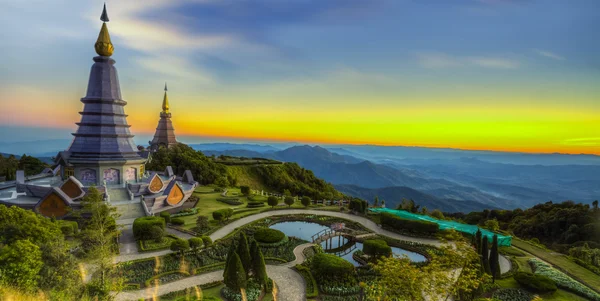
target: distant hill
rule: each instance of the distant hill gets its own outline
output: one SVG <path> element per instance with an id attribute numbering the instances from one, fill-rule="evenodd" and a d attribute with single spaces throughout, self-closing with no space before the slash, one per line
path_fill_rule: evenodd
<path id="1" fill-rule="evenodd" d="M 246 144 L 224 143 L 202 143 L 200 144 L 189 144 L 189 146 L 196 150 L 199 150 L 205 153 L 208 151 L 223 151 L 240 150 L 244 150 L 256 152 L 260 153 L 269 152 L 273 152 L 281 149 L 270 145 Z"/>
<path id="2" fill-rule="evenodd" d="M 494 209 L 494 207 L 474 201 L 462 201 L 454 199 L 444 199 L 407 187 L 390 187 L 371 189 L 355 186 L 357 185 L 334 185 L 340 192 L 367 200 L 371 203 L 377 195 L 380 200 L 385 200 L 386 208 L 395 208 L 400 204 L 402 199 L 412 199 L 418 205 L 427 207 L 430 211 L 434 209 L 439 209 L 444 212 L 464 212 L 479 211 L 485 209 Z"/>

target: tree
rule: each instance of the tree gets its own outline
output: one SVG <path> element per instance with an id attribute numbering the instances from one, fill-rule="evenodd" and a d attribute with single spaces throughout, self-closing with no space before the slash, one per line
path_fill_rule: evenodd
<path id="1" fill-rule="evenodd" d="M 443 213 L 438 209 L 436 209 L 432 211 L 430 215 L 435 218 L 438 219 L 443 220 L 445 218 Z"/>
<path id="2" fill-rule="evenodd" d="M 479 228 L 478 229 L 475 235 L 475 243 L 476 249 L 478 254 L 481 254 L 482 242 L 482 233 Z"/>
<path id="3" fill-rule="evenodd" d="M 230 289 L 234 291 L 240 291 L 247 287 L 247 282 L 246 271 L 244 270 L 243 265 L 238 254 L 234 251 L 231 255 L 231 258 L 227 258 L 227 267 L 225 271 L 224 280 L 224 284 Z"/>
<path id="4" fill-rule="evenodd" d="M 277 206 L 279 202 L 279 199 L 277 197 L 273 196 L 269 196 L 267 200 L 268 205 L 270 205 L 272 207 Z"/>
<path id="5" fill-rule="evenodd" d="M 283 194 L 285 196 L 291 196 L 292 194 L 290 190 L 288 189 L 284 189 Z"/>
<path id="6" fill-rule="evenodd" d="M 203 246 L 203 241 L 201 238 L 197 237 L 193 237 L 188 240 L 189 246 L 192 250 L 196 251 L 201 247 Z"/>
<path id="7" fill-rule="evenodd" d="M 481 251 L 482 265 L 485 272 L 486 273 L 491 275 L 491 271 L 489 259 L 488 239 L 488 237 L 487 236 L 483 236 L 482 241 L 482 249 Z"/>
<path id="8" fill-rule="evenodd" d="M 212 244 L 212 239 L 208 236 L 205 235 L 201 236 L 202 241 L 205 246 L 208 246 Z"/>
<path id="9" fill-rule="evenodd" d="M 375 196 L 373 205 L 374 207 L 378 207 L 379 205 L 379 200 L 378 196 Z"/>
<path id="10" fill-rule="evenodd" d="M 294 204 L 294 198 L 290 196 L 286 196 L 284 200 L 285 204 L 289 205 L 287 206 L 290 207 Z"/>
<path id="11" fill-rule="evenodd" d="M 0 284 L 17 288 L 27 292 L 34 292 L 38 286 L 39 273 L 43 265 L 42 254 L 39 247 L 28 240 L 18 240 L 10 245 L 0 248 Z"/>
<path id="12" fill-rule="evenodd" d="M 426 215 L 429 213 L 428 210 L 429 209 L 425 206 L 424 205 L 421 209 L 421 214 Z"/>
<path id="13" fill-rule="evenodd" d="M 171 242 L 170 249 L 172 251 L 180 253 L 181 256 L 182 254 L 190 248 L 189 242 L 187 240 L 183 239 L 178 239 Z"/>
<path id="14" fill-rule="evenodd" d="M 490 263 L 490 269 L 493 281 L 495 282 L 496 279 L 500 277 L 499 253 L 498 250 L 498 236 L 494 235 L 489 259 Z"/>
<path id="15" fill-rule="evenodd" d="M 244 232 L 241 232 L 241 233 L 238 240 L 237 248 L 236 252 L 240 258 L 241 261 L 245 271 L 249 272 L 252 266 L 252 257 L 251 257 L 247 238 Z"/>
<path id="16" fill-rule="evenodd" d="M 596 200 L 592 202 L 593 207 L 594 211 L 594 212 L 598 211 L 599 206 L 599 202 L 600 201 Z"/>
<path id="17" fill-rule="evenodd" d="M 250 187 L 248 186 L 240 186 L 240 190 L 242 194 L 247 196 L 248 195 L 250 194 Z"/>
<path id="18" fill-rule="evenodd" d="M 493 218 L 495 219 L 486 220 L 484 224 L 484 227 L 494 232 L 499 230 L 500 228 L 497 219 Z"/>
<path id="19" fill-rule="evenodd" d="M 385 208 L 385 200 L 382 199 L 381 202 L 381 207 Z"/>
<path id="20" fill-rule="evenodd" d="M 198 216 L 198 218 L 196 220 L 196 225 L 197 227 L 199 232 L 202 232 L 206 230 L 210 227 L 208 217 L 204 216 Z"/>
<path id="21" fill-rule="evenodd" d="M 86 257 L 93 264 L 95 264 L 100 277 L 96 286 L 100 290 L 99 294 L 108 295 L 109 291 L 122 289 L 124 281 L 123 277 L 116 274 L 113 268 L 113 262 L 112 258 L 118 249 L 117 240 L 120 233 L 116 220 L 119 216 L 115 207 L 109 206 L 103 199 L 98 190 L 94 187 L 90 187 L 86 195 L 81 200 L 82 210 L 76 214 L 80 216 L 80 222 L 83 226 L 80 236 L 82 242 L 81 246 Z"/>
<path id="22" fill-rule="evenodd" d="M 311 204 L 311 200 L 308 196 L 304 196 L 301 198 L 301 202 L 303 206 L 307 207 Z"/>
<path id="23" fill-rule="evenodd" d="M 264 260 L 264 257 L 256 241 L 253 241 L 251 245 L 252 261 L 252 270 L 255 278 L 261 285 L 265 285 L 268 280 L 268 277 Z"/>

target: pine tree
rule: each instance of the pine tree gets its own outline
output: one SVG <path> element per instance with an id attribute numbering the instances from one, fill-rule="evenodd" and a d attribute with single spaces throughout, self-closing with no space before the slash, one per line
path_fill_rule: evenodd
<path id="1" fill-rule="evenodd" d="M 479 228 L 478 229 L 475 236 L 475 243 L 476 249 L 478 254 L 481 254 L 482 240 L 482 234 Z"/>
<path id="2" fill-rule="evenodd" d="M 493 279 L 495 283 L 495 279 L 499 278 L 500 274 L 499 256 L 498 249 L 498 239 L 497 235 L 493 235 L 493 241 L 490 254 L 490 268 Z"/>
<path id="3" fill-rule="evenodd" d="M 234 243 L 232 243 L 228 252 L 225 262 L 225 266 L 223 274 L 223 276 L 224 278 L 227 273 L 227 271 L 230 265 L 230 261 L 232 257 L 233 259 L 233 254 L 235 253 L 236 247 Z"/>
<path id="4" fill-rule="evenodd" d="M 249 273 L 252 266 L 252 257 L 251 257 L 249 248 L 247 238 L 244 232 L 243 231 L 240 235 L 238 242 L 237 249 L 237 253 L 240 258 L 241 261 L 245 271 Z"/>
<path id="5" fill-rule="evenodd" d="M 228 261 L 228 267 L 224 275 L 224 284 L 230 289 L 234 291 L 239 291 L 247 287 L 247 280 L 246 273 L 243 267 L 242 263 L 238 254 L 234 251 L 233 255 L 231 257 Z"/>
<path id="6" fill-rule="evenodd" d="M 253 238 L 252 241 L 250 245 L 250 253 L 252 257 L 252 263 L 251 272 L 256 275 L 256 271 L 254 269 L 254 261 L 256 260 L 255 255 L 256 254 L 257 254 L 259 250 L 258 244 Z"/>
<path id="7" fill-rule="evenodd" d="M 253 241 L 251 249 L 252 251 L 252 269 L 254 274 L 254 278 L 262 285 L 265 285 L 268 279 L 268 277 L 265 264 L 264 259 L 262 252 L 255 241 Z"/>
<path id="8" fill-rule="evenodd" d="M 379 200 L 378 196 L 375 196 L 374 201 L 374 207 L 378 207 L 379 205 Z"/>
<path id="9" fill-rule="evenodd" d="M 482 245 L 482 249 L 481 253 L 482 259 L 482 265 L 484 269 L 484 270 L 487 274 L 491 274 L 490 262 L 489 261 L 488 241 L 488 240 L 487 236 L 483 236 Z"/>

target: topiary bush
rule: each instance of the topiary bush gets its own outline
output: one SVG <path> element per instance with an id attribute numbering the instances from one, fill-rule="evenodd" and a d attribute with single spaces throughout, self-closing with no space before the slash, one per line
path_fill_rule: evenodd
<path id="1" fill-rule="evenodd" d="M 133 233 L 136 240 L 149 240 L 154 238 L 151 228 L 154 226 L 157 226 L 164 230 L 165 226 L 165 221 L 163 218 L 155 216 L 149 216 L 145 217 L 141 217 L 134 220 L 133 227 Z"/>
<path id="2" fill-rule="evenodd" d="M 383 212 L 380 216 L 381 223 L 384 228 L 399 229 L 405 230 L 411 232 L 418 234 L 424 234 L 431 235 L 437 233 L 439 230 L 439 225 L 436 223 L 426 221 L 412 220 L 404 219 L 389 213 Z"/>
<path id="3" fill-rule="evenodd" d="M 214 211 L 212 214 L 214 220 L 221 221 L 225 220 L 232 216 L 234 211 L 230 208 L 225 208 L 227 209 L 222 209 Z"/>
<path id="4" fill-rule="evenodd" d="M 555 282 L 549 278 L 545 276 L 541 275 L 536 275 L 531 273 L 523 272 L 517 272 L 514 277 L 515 280 L 524 287 L 534 292 L 539 293 L 553 292 L 557 290 L 557 287 Z"/>
<path id="5" fill-rule="evenodd" d="M 311 265 L 311 269 L 316 277 L 322 279 L 344 279 L 350 276 L 354 273 L 354 268 L 353 264 L 344 259 L 331 254 L 324 253 L 320 253 L 315 255 L 312 259 Z"/>
<path id="6" fill-rule="evenodd" d="M 61 220 L 59 221 L 58 221 L 60 228 L 61 232 L 66 236 L 71 236 L 78 232 L 78 225 L 76 221 L 73 221 Z"/>
<path id="7" fill-rule="evenodd" d="M 170 223 L 171 221 L 171 216 L 169 212 L 164 211 L 160 213 L 160 217 L 164 219 L 166 223 Z"/>
<path id="8" fill-rule="evenodd" d="M 190 248 L 196 250 L 194 249 L 198 249 L 203 246 L 203 241 L 201 238 L 197 237 L 193 237 L 188 240 L 188 241 Z"/>
<path id="9" fill-rule="evenodd" d="M 284 239 L 286 236 L 283 232 L 280 231 L 275 229 L 265 228 L 260 228 L 254 232 L 254 238 L 257 242 L 266 243 L 275 243 L 280 241 Z"/>
<path id="10" fill-rule="evenodd" d="M 390 246 L 388 245 L 386 241 L 379 239 L 372 239 L 368 240 L 363 241 L 363 252 L 368 255 L 376 257 L 383 256 L 389 256 L 392 254 L 392 250 Z"/>
<path id="11" fill-rule="evenodd" d="M 175 218 L 171 219 L 171 224 L 178 226 L 181 226 L 185 224 L 185 221 L 181 218 Z"/>
<path id="12" fill-rule="evenodd" d="M 265 203 L 260 201 L 251 201 L 247 203 L 247 207 L 250 208 L 256 208 L 265 206 Z"/>
<path id="13" fill-rule="evenodd" d="M 207 246 L 212 244 L 212 239 L 208 236 L 204 235 L 200 237 L 202 240 L 204 245 Z"/>

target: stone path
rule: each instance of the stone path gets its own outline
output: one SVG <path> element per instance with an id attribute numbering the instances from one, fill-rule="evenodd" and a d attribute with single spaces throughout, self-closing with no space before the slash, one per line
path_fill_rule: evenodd
<path id="1" fill-rule="evenodd" d="M 278 288 L 277 295 L 277 300 L 301 301 L 306 299 L 305 284 L 303 277 L 290 268 L 306 260 L 303 254 L 303 250 L 313 245 L 311 242 L 297 246 L 293 251 L 296 257 L 294 261 L 278 265 L 266 265 L 268 276 L 274 280 Z M 155 296 L 160 296 L 170 292 L 182 290 L 189 287 L 200 285 L 223 279 L 222 275 L 224 271 L 220 270 L 195 276 L 164 284 L 157 287 L 152 287 L 140 290 L 123 292 L 116 296 L 116 301 L 136 300 L 143 299 L 149 299 Z"/>

